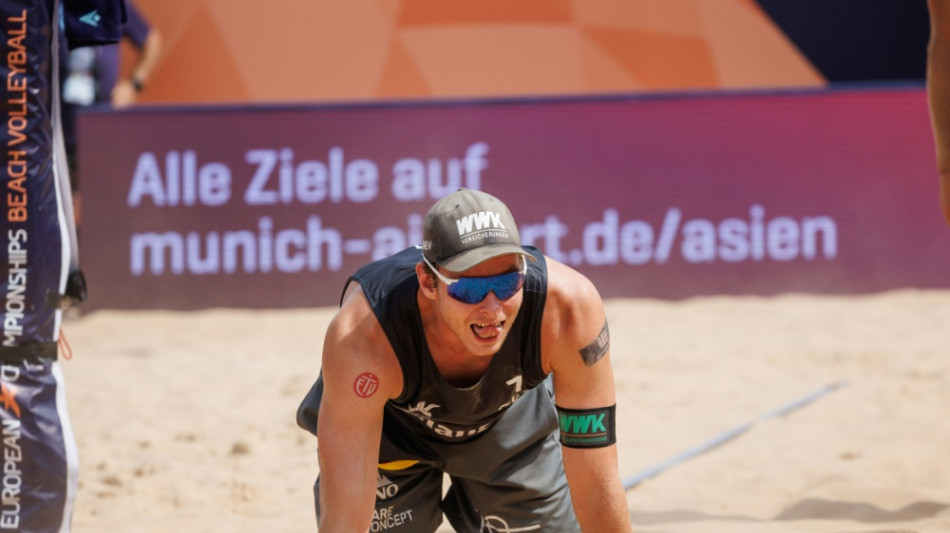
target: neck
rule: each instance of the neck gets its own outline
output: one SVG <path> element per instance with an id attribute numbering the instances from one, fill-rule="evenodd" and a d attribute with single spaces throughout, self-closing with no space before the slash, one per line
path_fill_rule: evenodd
<path id="1" fill-rule="evenodd" d="M 479 381 L 486 371 L 494 356 L 477 356 L 465 349 L 448 326 L 443 322 L 434 308 L 432 302 L 420 295 L 418 299 L 420 312 L 425 339 L 431 357 L 443 379 L 455 387 L 464 388 L 472 386 Z"/>

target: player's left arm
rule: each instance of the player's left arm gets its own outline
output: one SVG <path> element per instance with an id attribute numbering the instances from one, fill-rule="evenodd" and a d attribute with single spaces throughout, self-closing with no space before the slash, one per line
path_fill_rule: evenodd
<path id="1" fill-rule="evenodd" d="M 549 289 L 544 318 L 544 336 L 542 340 L 547 368 L 553 375 L 555 394 L 561 428 L 562 454 L 575 512 L 583 532 L 632 532 L 626 498 L 619 475 L 615 438 L 616 420 L 615 411 L 616 395 L 610 353 L 609 327 L 601 298 L 593 284 L 585 276 L 549 258 Z"/>

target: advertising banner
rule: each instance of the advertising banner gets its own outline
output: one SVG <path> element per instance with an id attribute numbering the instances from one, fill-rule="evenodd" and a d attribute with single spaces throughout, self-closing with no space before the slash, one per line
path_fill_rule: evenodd
<path id="1" fill-rule="evenodd" d="M 68 39 L 71 46 L 116 41 L 122 3 L 118 0 L 89 2 L 45 0 L 3 0 L 0 4 L 0 79 L 5 80 L 0 96 L 0 170 L 2 216 L 0 220 L 0 279 L 2 343 L 0 347 L 0 456 L 4 465 L 0 495 L 0 529 L 25 533 L 68 533 L 78 481 L 78 458 L 67 410 L 62 371 L 57 360 L 63 308 L 81 301 L 84 290 L 76 252 L 76 238 L 61 125 L 58 92 L 59 54 Z M 82 18 L 86 29 L 71 23 Z"/>
<path id="2" fill-rule="evenodd" d="M 516 218 L 523 241 L 589 275 L 605 297 L 682 298 L 708 294 L 859 293 L 909 287 L 950 287 L 950 232 L 939 215 L 932 136 L 922 87 L 871 90 L 693 96 L 311 106 L 196 108 L 89 112 L 80 117 L 80 163 L 84 202 L 80 241 L 90 293 L 87 308 L 197 309 L 211 307 L 267 308 L 336 305 L 346 277 L 360 265 L 421 242 L 421 219 L 432 202 L 459 187 L 486 190 L 506 202 Z"/>

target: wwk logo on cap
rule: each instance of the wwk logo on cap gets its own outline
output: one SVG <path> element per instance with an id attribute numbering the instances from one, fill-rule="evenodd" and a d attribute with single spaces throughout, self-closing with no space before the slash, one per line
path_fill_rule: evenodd
<path id="1" fill-rule="evenodd" d="M 456 224 L 463 243 L 469 241 L 473 235 L 485 231 L 506 230 L 504 225 L 501 220 L 501 214 L 496 212 L 488 211 L 481 211 L 456 220 Z M 502 232 L 491 236 L 507 237 L 507 231 Z"/>

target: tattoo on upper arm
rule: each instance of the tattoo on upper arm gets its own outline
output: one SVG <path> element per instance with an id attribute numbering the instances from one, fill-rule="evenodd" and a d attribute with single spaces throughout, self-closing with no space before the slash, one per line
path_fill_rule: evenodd
<path id="1" fill-rule="evenodd" d="M 580 350 L 580 354 L 586 366 L 591 366 L 601 359 L 607 352 L 610 347 L 609 329 L 606 320 L 601 331 L 595 339 L 591 343 Z"/>
<path id="2" fill-rule="evenodd" d="M 373 395 L 377 390 L 379 386 L 379 380 L 376 375 L 370 372 L 364 372 L 357 377 L 353 384 L 354 392 L 360 397 L 367 398 Z"/>

